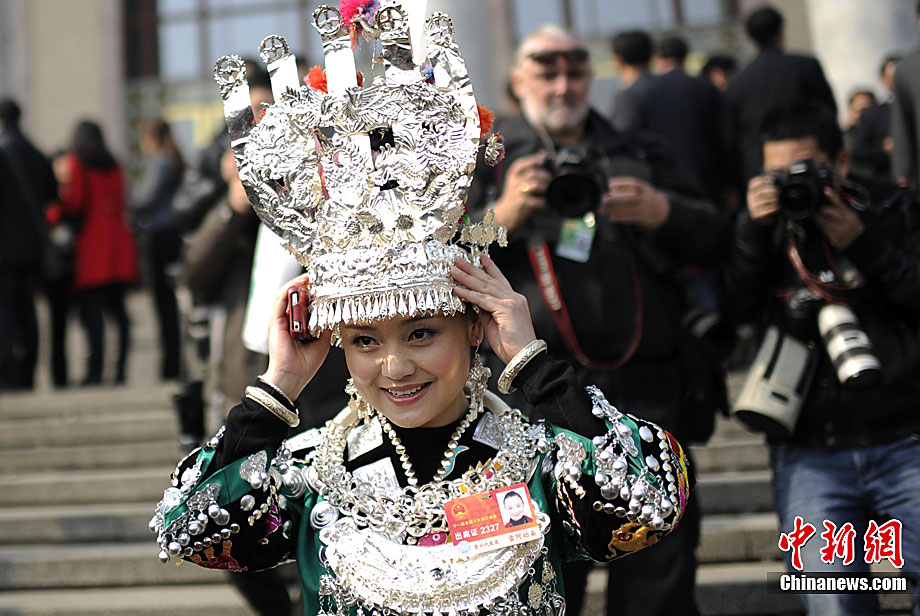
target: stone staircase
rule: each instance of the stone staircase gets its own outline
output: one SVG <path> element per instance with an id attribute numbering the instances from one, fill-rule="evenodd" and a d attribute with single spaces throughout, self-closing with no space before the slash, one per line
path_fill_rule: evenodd
<path id="1" fill-rule="evenodd" d="M 138 616 L 208 612 L 231 616 L 251 613 L 226 580 L 226 573 L 204 570 L 188 564 L 160 564 L 147 524 L 179 454 L 175 420 L 169 399 L 176 386 L 155 384 L 153 334 L 149 319 L 138 319 L 128 387 L 52 392 L 44 385 L 34 394 L 0 396 L 0 615 L 129 615 Z M 793 595 L 767 594 L 767 573 L 782 571 L 763 439 L 746 433 L 735 422 L 721 421 L 709 446 L 693 449 L 700 475 L 696 493 L 704 508 L 703 536 L 699 552 L 698 601 L 706 615 L 793 614 L 801 612 Z M 584 615 L 603 614 L 604 571 L 600 568 L 591 574 Z M 904 594 L 881 596 L 886 613 L 906 613 L 910 602 Z M 135 296 L 130 305 L 133 314 L 150 314 L 145 299 Z"/>

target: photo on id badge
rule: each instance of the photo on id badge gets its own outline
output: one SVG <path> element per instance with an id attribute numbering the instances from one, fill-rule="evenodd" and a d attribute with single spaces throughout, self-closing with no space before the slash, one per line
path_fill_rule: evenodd
<path id="1" fill-rule="evenodd" d="M 497 493 L 496 496 L 504 528 L 511 528 L 525 525 L 533 523 L 534 519 L 534 515 L 529 497 L 524 492 L 522 488 L 514 488 L 501 493 Z"/>

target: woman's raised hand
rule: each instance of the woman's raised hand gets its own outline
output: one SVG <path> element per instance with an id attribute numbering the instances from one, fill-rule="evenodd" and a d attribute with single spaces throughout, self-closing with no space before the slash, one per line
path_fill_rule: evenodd
<path id="1" fill-rule="evenodd" d="M 294 339 L 289 332 L 288 303 L 287 289 L 294 285 L 303 286 L 308 279 L 304 273 L 283 285 L 276 298 L 269 328 L 269 364 L 264 378 L 279 387 L 292 400 L 296 400 L 302 391 L 315 375 L 321 366 L 329 352 L 331 336 L 331 331 L 324 331 L 318 339 L 308 342 L 301 342 Z"/>
<path id="2" fill-rule="evenodd" d="M 536 338 L 526 297 L 515 291 L 496 265 L 488 256 L 481 255 L 482 269 L 460 259 L 456 260 L 451 270 L 453 278 L 461 285 L 454 288 L 456 295 L 462 299 L 478 306 L 484 311 L 483 324 L 486 336 L 493 350 L 503 362 L 507 363 L 522 349 Z"/>

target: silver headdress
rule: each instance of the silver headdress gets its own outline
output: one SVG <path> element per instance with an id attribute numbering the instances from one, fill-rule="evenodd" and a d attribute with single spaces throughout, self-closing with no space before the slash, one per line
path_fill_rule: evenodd
<path id="1" fill-rule="evenodd" d="M 313 333 L 335 326 L 430 312 L 452 314 L 464 308 L 452 291 L 451 265 L 457 257 L 478 264 L 478 256 L 493 241 L 505 242 L 505 229 L 494 225 L 490 214 L 480 224 L 463 224 L 464 203 L 472 178 L 481 137 L 479 114 L 468 75 L 448 18 L 439 12 L 424 22 L 424 0 L 380 0 L 372 14 L 359 12 L 348 25 L 337 8 L 322 6 L 313 13 L 314 23 L 323 40 L 328 94 L 302 85 L 287 43 L 281 36 L 268 36 L 259 47 L 269 71 L 275 102 L 255 125 L 242 60 L 237 56 L 224 56 L 214 66 L 240 176 L 255 211 L 307 270 L 315 296 L 309 326 Z M 356 27 L 382 46 L 384 74 L 367 87 L 359 87 L 350 34 Z M 492 135 L 485 150 L 490 164 L 500 154 L 501 142 Z"/>

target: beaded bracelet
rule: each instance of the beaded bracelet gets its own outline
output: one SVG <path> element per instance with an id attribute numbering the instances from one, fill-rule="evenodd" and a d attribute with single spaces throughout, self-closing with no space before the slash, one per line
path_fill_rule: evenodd
<path id="1" fill-rule="evenodd" d="M 289 409 L 272 395 L 260 388 L 253 386 L 248 386 L 245 391 L 246 398 L 252 400 L 270 412 L 290 426 L 291 428 L 299 426 L 300 421 L 299 414 L 295 411 Z"/>
<path id="2" fill-rule="evenodd" d="M 547 343 L 541 339 L 536 339 L 519 351 L 508 363 L 498 379 L 497 384 L 498 392 L 506 394 L 516 390 L 510 385 L 523 368 L 538 354 L 547 349 Z"/>

